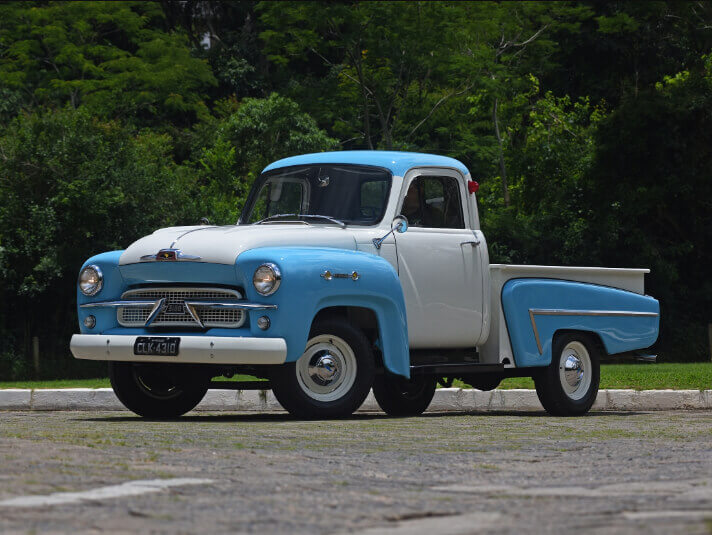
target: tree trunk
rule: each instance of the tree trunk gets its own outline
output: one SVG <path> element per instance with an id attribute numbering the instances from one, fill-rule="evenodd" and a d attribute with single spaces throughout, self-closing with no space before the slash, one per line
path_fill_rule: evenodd
<path id="1" fill-rule="evenodd" d="M 493 108 L 493 118 L 494 128 L 498 144 L 499 162 L 500 172 L 502 183 L 504 203 L 507 208 L 510 204 L 510 198 L 508 190 L 508 183 L 503 151 L 503 143 L 499 127 L 498 116 L 498 98 L 495 98 Z"/>

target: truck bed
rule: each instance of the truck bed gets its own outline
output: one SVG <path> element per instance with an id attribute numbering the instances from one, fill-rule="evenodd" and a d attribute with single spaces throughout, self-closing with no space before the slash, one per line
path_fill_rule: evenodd
<path id="1" fill-rule="evenodd" d="M 501 304 L 501 294 L 504 284 L 511 279 L 520 278 L 547 278 L 595 284 L 617 288 L 644 295 L 644 278 L 649 269 L 606 268 L 594 267 L 573 267 L 526 265 L 490 264 L 490 305 L 489 316 L 485 318 L 484 330 L 490 332 L 485 342 L 478 347 L 480 362 L 484 364 L 495 364 L 502 363 L 507 367 L 514 367 L 514 359 Z"/>

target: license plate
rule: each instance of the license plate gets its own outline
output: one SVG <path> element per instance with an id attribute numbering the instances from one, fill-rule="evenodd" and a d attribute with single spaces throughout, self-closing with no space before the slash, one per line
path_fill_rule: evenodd
<path id="1" fill-rule="evenodd" d="M 178 355 L 180 341 L 180 337 L 137 337 L 134 346 L 134 355 L 176 356 Z"/>

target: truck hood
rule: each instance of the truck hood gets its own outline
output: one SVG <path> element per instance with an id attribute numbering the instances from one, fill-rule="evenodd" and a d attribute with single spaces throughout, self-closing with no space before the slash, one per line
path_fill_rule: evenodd
<path id="1" fill-rule="evenodd" d="M 162 249 L 179 249 L 182 254 L 200 257 L 193 261 L 233 265 L 242 251 L 259 247 L 276 246 L 306 246 L 329 247 L 354 250 L 357 244 L 351 231 L 334 226 L 318 225 L 308 225 L 301 223 L 283 223 L 278 224 L 213 226 L 172 227 L 161 229 L 132 243 L 120 257 L 119 265 L 142 262 L 141 257 L 155 255 Z"/>

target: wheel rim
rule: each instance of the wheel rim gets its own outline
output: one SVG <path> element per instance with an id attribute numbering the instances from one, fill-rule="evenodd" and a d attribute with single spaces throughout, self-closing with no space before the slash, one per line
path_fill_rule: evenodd
<path id="1" fill-rule="evenodd" d="M 565 346 L 560 356 L 559 365 L 559 372 L 560 382 L 566 395 L 573 400 L 581 400 L 588 392 L 591 384 L 592 366 L 589 352 L 583 343 L 576 341 L 572 341 Z"/>
<path id="2" fill-rule="evenodd" d="M 320 335 L 308 340 L 307 348 L 296 364 L 296 370 L 297 380 L 304 393 L 314 400 L 325 402 L 335 401 L 346 395 L 355 382 L 357 370 L 357 361 L 354 353 L 349 344 L 339 337 L 328 335 Z"/>
<path id="3" fill-rule="evenodd" d="M 138 366 L 134 365 L 132 368 L 132 374 L 136 383 L 143 393 L 155 399 L 164 400 L 175 398 L 181 395 L 183 391 L 177 386 L 172 373 L 166 373 L 166 370 L 160 371 L 150 366 Z"/>

